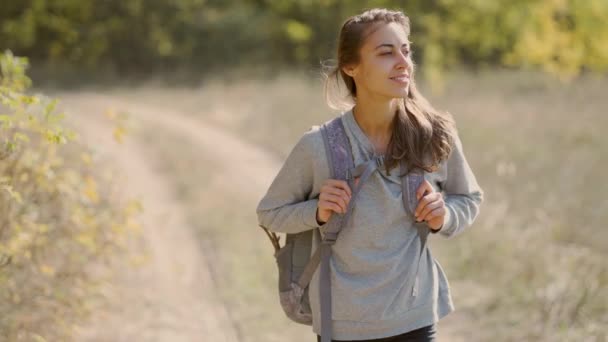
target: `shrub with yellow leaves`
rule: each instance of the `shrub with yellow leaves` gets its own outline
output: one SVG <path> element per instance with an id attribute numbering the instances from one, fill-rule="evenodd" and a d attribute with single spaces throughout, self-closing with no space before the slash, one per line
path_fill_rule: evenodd
<path id="1" fill-rule="evenodd" d="M 25 73 L 28 64 L 27 59 L 13 56 L 9 50 L 0 55 L 0 202 L 0 318 L 0 340 L 65 340 L 70 333 L 71 317 L 86 314 L 85 300 L 93 293 L 95 281 L 86 270 L 92 261 L 100 261 L 118 249 L 126 237 L 138 227 L 134 216 L 140 209 L 137 203 L 125 198 L 113 181 L 111 173 L 102 173 L 103 167 L 95 162 L 86 146 L 78 141 L 74 132 L 66 130 L 61 123 L 64 116 L 55 110 L 57 100 L 28 92 L 31 82 Z"/>

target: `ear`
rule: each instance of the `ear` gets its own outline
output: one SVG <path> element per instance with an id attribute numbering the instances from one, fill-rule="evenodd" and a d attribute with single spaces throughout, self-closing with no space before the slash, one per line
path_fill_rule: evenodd
<path id="1" fill-rule="evenodd" d="M 347 66 L 342 68 L 343 72 L 347 74 L 349 76 L 354 78 L 357 74 L 358 70 L 358 68 L 353 66 Z"/>

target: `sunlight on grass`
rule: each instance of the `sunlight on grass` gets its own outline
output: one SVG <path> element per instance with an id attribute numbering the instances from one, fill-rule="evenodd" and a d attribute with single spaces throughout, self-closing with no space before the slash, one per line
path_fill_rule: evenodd
<path id="1" fill-rule="evenodd" d="M 607 306 L 608 270 L 605 263 L 608 213 L 607 188 L 601 177 L 607 168 L 608 140 L 600 129 L 608 126 L 608 120 L 604 112 L 608 99 L 604 94 L 608 80 L 583 78 L 567 87 L 549 78 L 535 74 L 496 72 L 476 75 L 457 75 L 449 79 L 444 94 L 426 94 L 439 109 L 448 110 L 455 116 L 467 158 L 486 194 L 481 213 L 474 226 L 462 235 L 450 240 L 435 238 L 432 242 L 434 255 L 444 266 L 453 286 L 456 306 L 488 332 L 475 334 L 476 340 L 512 340 L 516 339 L 575 340 L 591 336 L 606 337 L 600 328 L 608 324 Z M 148 143 L 163 140 L 161 156 L 190 210 L 192 220 L 204 240 L 212 241 L 221 270 L 227 270 L 217 282 L 244 334 L 251 336 L 251 341 L 272 340 L 277 337 L 263 335 L 288 321 L 283 318 L 275 291 L 275 267 L 270 244 L 256 227 L 255 206 L 260 198 L 242 198 L 222 192 L 222 185 L 213 183 L 213 162 L 178 137 L 167 136 L 160 140 L 156 136 Z M 319 81 L 286 75 L 271 81 L 241 80 L 237 83 L 212 82 L 200 88 L 161 89 L 142 87 L 125 96 L 158 104 L 172 103 L 176 110 L 183 111 L 267 149 L 283 160 L 304 131 L 336 115 L 324 105 Z M 280 335 L 311 340 L 309 327 L 294 326 L 293 335 L 279 331 Z"/>

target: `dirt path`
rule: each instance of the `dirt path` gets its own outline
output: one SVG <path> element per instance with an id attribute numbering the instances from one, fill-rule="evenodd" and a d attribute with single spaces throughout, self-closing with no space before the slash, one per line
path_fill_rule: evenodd
<path id="1" fill-rule="evenodd" d="M 185 215 L 174 198 L 168 183 L 153 167 L 154 163 L 146 158 L 145 147 L 129 137 L 124 145 L 119 145 L 112 140 L 111 128 L 101 118 L 101 114 L 105 109 L 118 105 L 110 99 L 85 94 L 61 95 L 66 110 L 79 114 L 73 119 L 81 129 L 86 139 L 117 166 L 118 170 L 126 176 L 128 184 L 125 188 L 129 194 L 141 199 L 145 211 L 142 219 L 143 231 L 141 241 L 132 241 L 131 252 L 135 255 L 144 253 L 149 256 L 148 262 L 138 269 L 123 263 L 118 271 L 119 277 L 114 287 L 109 284 L 104 291 L 108 299 L 108 306 L 102 310 L 97 310 L 91 320 L 92 324 L 82 329 L 74 340 L 84 341 L 239 341 L 238 331 L 234 326 L 227 311 L 216 295 L 208 259 L 203 255 L 201 246 L 197 242 L 190 227 L 186 224 Z"/>
<path id="2" fill-rule="evenodd" d="M 59 95 L 67 109 L 79 114 L 77 120 L 93 143 L 106 149 L 105 153 L 112 155 L 116 162 L 129 177 L 129 189 L 140 195 L 145 208 L 143 241 L 149 248 L 151 256 L 150 262 L 135 272 L 125 266 L 122 280 L 110 292 L 110 307 L 91 319 L 93 324 L 82 331 L 82 340 L 93 341 L 240 341 L 238 325 L 232 322 L 229 314 L 216 295 L 209 266 L 212 261 L 196 243 L 191 230 L 185 222 L 185 214 L 174 199 L 168 181 L 160 174 L 154 171 L 153 162 L 144 158 L 146 146 L 133 139 L 128 139 L 125 147 L 111 143 L 110 127 L 104 127 L 95 117 L 100 117 L 102 112 L 109 108 L 126 111 L 136 119 L 141 130 L 151 125 L 178 133 L 190 141 L 215 163 L 215 167 L 224 171 L 218 180 L 225 184 L 231 184 L 231 191 L 256 201 L 262 195 L 280 166 L 280 162 L 262 149 L 253 146 L 230 134 L 206 125 L 190 116 L 165 108 L 130 102 L 115 97 L 90 93 L 67 93 Z M 453 314 L 441 321 L 439 341 L 460 341 L 450 334 L 462 319 Z M 235 154 L 247 167 L 246 177 L 232 166 Z"/>

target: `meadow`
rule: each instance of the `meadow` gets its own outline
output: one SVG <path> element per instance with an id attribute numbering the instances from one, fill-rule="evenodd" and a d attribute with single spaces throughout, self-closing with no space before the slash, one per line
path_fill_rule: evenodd
<path id="1" fill-rule="evenodd" d="M 452 340 L 501 341 L 522 340 L 573 341 L 606 339 L 608 270 L 605 260 L 608 240 L 606 183 L 600 179 L 607 167 L 608 140 L 602 130 L 608 123 L 604 110 L 608 104 L 605 92 L 608 80 L 584 75 L 568 85 L 541 74 L 507 71 L 488 71 L 474 74 L 465 73 L 448 76 L 443 92 L 432 92 L 422 83 L 422 91 L 438 109 L 448 111 L 454 115 L 468 161 L 485 193 L 485 202 L 473 227 L 454 239 L 434 238 L 431 243 L 434 255 L 442 264 L 451 282 L 457 311 L 446 325 Z M 289 323 L 282 315 L 275 290 L 276 275 L 271 245 L 256 224 L 255 207 L 273 175 L 253 175 L 239 161 L 245 151 L 232 151 L 233 166 L 243 178 L 254 184 L 257 192 L 242 192 L 230 185 L 230 180 L 216 178 L 221 168 L 205 157 L 205 152 L 180 135 L 165 131 L 160 126 L 144 134 L 145 140 L 162 162 L 158 165 L 173 184 L 201 241 L 201 247 L 212 255 L 216 284 L 244 341 L 273 341 L 289 336 L 295 341 L 310 341 L 309 328 Z M 110 95 L 129 101 L 185 113 L 268 152 L 276 157 L 275 171 L 302 133 L 339 113 L 325 105 L 320 78 L 309 74 L 281 74 L 271 79 L 211 79 L 196 87 L 167 87 L 152 85 L 126 89 L 118 87 L 105 91 Z"/>

